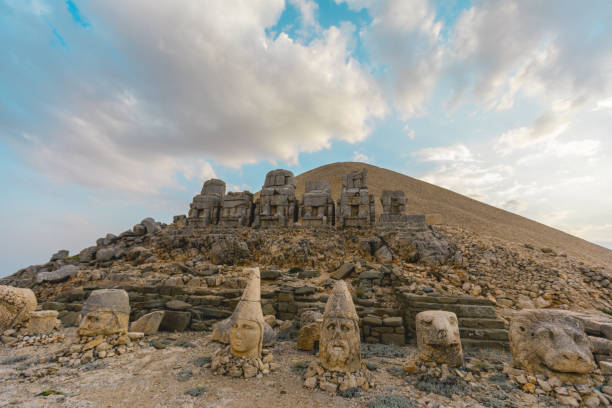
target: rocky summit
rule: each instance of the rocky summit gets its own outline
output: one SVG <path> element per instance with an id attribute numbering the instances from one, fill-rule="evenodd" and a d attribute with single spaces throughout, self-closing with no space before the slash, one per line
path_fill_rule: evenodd
<path id="1" fill-rule="evenodd" d="M 225 192 L 225 182 L 216 179 L 205 182 L 202 190 L 169 225 L 147 218 L 121 234 L 109 233 L 77 254 L 57 250 L 46 264 L 30 266 L 0 280 L 0 407 L 251 407 L 255 406 L 438 407 L 603 407 L 612 405 L 612 251 L 515 215 L 403 175 L 360 163 L 335 163 L 296 176 L 281 168 L 267 174 L 261 192 Z"/>

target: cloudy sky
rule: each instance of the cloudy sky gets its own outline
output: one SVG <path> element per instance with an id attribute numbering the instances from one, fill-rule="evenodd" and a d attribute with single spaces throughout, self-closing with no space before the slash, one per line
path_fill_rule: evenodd
<path id="1" fill-rule="evenodd" d="M 186 213 L 188 204 L 205 179 L 215 176 L 226 180 L 230 190 L 259 190 L 268 169 L 282 167 L 298 173 L 332 161 L 364 161 L 431 182 L 612 248 L 612 1 L 557 0 L 231 0 L 215 1 L 186 0 L 0 0 L 0 226 L 0 277 L 30 264 L 46 262 L 53 251 L 64 247 L 74 253 L 108 232 L 120 233 L 149 215 L 169 223 L 173 215 Z"/>

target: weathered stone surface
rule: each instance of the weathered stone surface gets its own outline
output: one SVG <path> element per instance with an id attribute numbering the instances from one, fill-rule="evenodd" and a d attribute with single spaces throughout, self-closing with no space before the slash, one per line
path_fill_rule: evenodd
<path id="1" fill-rule="evenodd" d="M 341 196 L 336 211 L 336 226 L 341 228 L 354 226 L 365 227 L 375 224 L 375 211 L 374 196 L 368 192 L 367 183 L 367 169 L 364 168 L 360 171 L 351 172 L 343 176 Z"/>
<path id="2" fill-rule="evenodd" d="M 295 177 L 291 171 L 281 169 L 277 169 L 267 173 L 265 182 L 260 192 L 260 197 L 256 204 L 254 225 L 258 227 L 288 226 L 297 221 L 298 211 L 298 202 L 295 196 Z"/>
<path id="3" fill-rule="evenodd" d="M 327 181 L 307 181 L 305 187 L 305 192 L 300 203 L 300 214 L 303 225 L 311 226 L 322 225 L 331 225 L 335 223 L 335 212 L 334 203 L 331 196 L 331 184 Z"/>
<path id="4" fill-rule="evenodd" d="M 437 311 L 425 311 L 417 314 L 416 319 L 417 347 L 418 346 L 419 359 L 426 362 L 435 362 L 441 364 L 447 364 L 452 367 L 463 366 L 463 355 L 457 317 L 453 312 Z"/>
<path id="5" fill-rule="evenodd" d="M 173 299 L 175 300 L 168 301 L 165 306 L 169 309 L 172 310 L 176 310 L 180 311 L 184 310 L 188 310 L 192 308 L 192 305 L 186 302 L 179 300 Z"/>
<path id="6" fill-rule="evenodd" d="M 349 291 L 345 281 L 338 280 L 326 304 L 321 328 L 320 345 L 320 356 L 322 366 L 329 370 L 349 373 L 358 371 L 361 367 L 361 344 L 359 330 L 359 319 Z"/>
<path id="7" fill-rule="evenodd" d="M 595 363 L 590 348 L 590 342 L 584 330 L 584 326 L 580 320 L 566 314 L 566 312 L 547 309 L 534 309 L 532 310 L 523 310 L 514 314 L 510 324 L 509 336 L 514 365 L 535 373 L 556 376 L 567 374 L 564 378 L 569 381 L 572 375 L 591 373 L 595 368 Z"/>
<path id="8" fill-rule="evenodd" d="M 165 314 L 165 311 L 156 311 L 146 314 L 137 320 L 133 322 L 130 326 L 130 332 L 141 332 L 147 335 L 154 334 L 158 332 L 159 328 Z"/>
<path id="9" fill-rule="evenodd" d="M 127 333 L 130 311 L 129 298 L 126 291 L 119 289 L 100 289 L 92 291 L 81 310 L 81 318 L 78 331 L 79 335 L 84 336 L 108 335 L 120 333 Z"/>
<path id="10" fill-rule="evenodd" d="M 65 265 L 54 271 L 48 272 L 39 272 L 36 278 L 37 283 L 48 282 L 54 283 L 64 281 L 75 275 L 78 269 L 75 265 Z"/>
<path id="11" fill-rule="evenodd" d="M 99 262 L 104 262 L 112 260 L 115 256 L 115 248 L 111 247 L 107 247 L 109 248 L 100 248 L 96 253 L 96 260 Z"/>
<path id="12" fill-rule="evenodd" d="M 337 270 L 331 274 L 332 278 L 337 280 L 346 278 L 347 277 L 354 271 L 355 267 L 355 265 L 351 263 L 345 263 Z"/>
<path id="13" fill-rule="evenodd" d="M 79 256 L 79 261 L 83 263 L 91 261 L 95 259 L 97 251 L 97 247 L 95 246 L 91 246 L 80 251 Z"/>
<path id="14" fill-rule="evenodd" d="M 11 287 L 11 286 L 0 285 L 0 334 L 6 330 L 19 327 L 27 322 L 29 318 L 29 313 L 35 310 L 37 306 L 37 302 L 36 297 L 33 291 L 29 289 Z"/>
<path id="15" fill-rule="evenodd" d="M 221 216 L 222 200 L 225 194 L 226 184 L 222 180 L 216 179 L 210 179 L 205 182 L 203 186 L 200 194 L 194 197 L 189 210 L 188 216 L 190 224 L 197 221 L 203 225 L 214 225 L 218 224 Z"/>
<path id="16" fill-rule="evenodd" d="M 170 310 L 165 312 L 159 328 L 161 330 L 173 332 L 181 332 L 186 330 L 189 325 L 191 318 L 191 312 L 187 311 L 174 311 Z"/>
<path id="17" fill-rule="evenodd" d="M 50 261 L 52 262 L 56 260 L 60 260 L 69 257 L 69 251 L 67 250 L 58 250 L 56 253 L 51 256 Z"/>
<path id="18" fill-rule="evenodd" d="M 23 332 L 29 335 L 35 335 L 49 333 L 51 332 L 58 326 L 59 322 L 57 318 L 58 312 L 54 310 L 43 310 L 41 311 L 36 311 L 30 312 L 30 316 L 29 321 Z"/>
<path id="19" fill-rule="evenodd" d="M 211 262 L 216 265 L 222 265 L 220 264 L 231 265 L 239 264 L 250 256 L 250 252 L 248 246 L 244 240 L 233 237 L 227 237 L 227 238 L 219 240 L 213 244 L 210 254 Z"/>
<path id="20" fill-rule="evenodd" d="M 255 207 L 253 201 L 253 194 L 248 191 L 244 191 L 242 192 L 229 192 L 223 196 L 220 224 L 223 226 L 233 227 L 244 226 L 250 226 L 253 221 Z"/>
<path id="21" fill-rule="evenodd" d="M 320 337 L 320 331 L 322 320 L 321 320 L 301 327 L 298 333 L 297 340 L 297 349 L 307 351 L 315 351 L 315 345 L 318 345 Z"/>
<path id="22" fill-rule="evenodd" d="M 161 230 L 160 224 L 156 222 L 153 218 L 149 217 L 144 219 L 143 219 L 140 224 L 144 226 L 146 230 L 146 234 L 152 234 Z"/>

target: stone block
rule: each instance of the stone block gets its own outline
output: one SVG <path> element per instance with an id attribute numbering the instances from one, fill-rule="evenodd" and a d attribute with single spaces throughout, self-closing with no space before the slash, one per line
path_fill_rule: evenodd
<path id="1" fill-rule="evenodd" d="M 403 334 L 389 333 L 383 333 L 381 336 L 381 343 L 383 344 L 400 346 L 404 346 L 405 344 L 405 337 Z"/>
<path id="2" fill-rule="evenodd" d="M 40 311 L 34 311 L 29 313 L 30 316 L 28 324 L 24 330 L 24 334 L 31 335 L 45 334 L 53 331 L 59 325 L 58 316 L 58 312 L 54 310 L 44 310 Z"/>
<path id="3" fill-rule="evenodd" d="M 154 334 L 158 332 L 161 323 L 165 314 L 165 311 L 154 311 L 143 316 L 131 324 L 130 329 L 131 332 L 141 332 L 147 335 Z"/>
<path id="4" fill-rule="evenodd" d="M 185 311 L 166 311 L 160 325 L 159 329 L 161 330 L 173 332 L 180 332 L 185 330 L 189 325 L 191 318 L 191 312 Z"/>

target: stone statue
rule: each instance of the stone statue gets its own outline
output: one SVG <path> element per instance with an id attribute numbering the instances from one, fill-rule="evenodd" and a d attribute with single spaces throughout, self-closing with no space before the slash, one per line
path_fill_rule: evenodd
<path id="1" fill-rule="evenodd" d="M 220 224 L 224 226 L 234 227 L 239 226 L 250 226 L 252 222 L 254 208 L 253 199 L 253 194 L 248 191 L 241 192 L 230 192 L 223 196 Z"/>
<path id="2" fill-rule="evenodd" d="M 127 333 L 130 313 L 129 297 L 126 291 L 119 289 L 101 289 L 93 291 L 83 305 L 81 312 L 81 319 L 79 323 L 78 334 L 81 336 L 93 336 L 102 335 L 123 334 Z"/>
<path id="3" fill-rule="evenodd" d="M 261 190 L 259 199 L 256 206 L 254 225 L 263 227 L 274 226 L 280 226 L 285 227 L 291 225 L 297 221 L 298 209 L 298 203 L 295 196 L 295 177 L 291 171 L 280 169 L 267 172 L 265 183 Z"/>
<path id="4" fill-rule="evenodd" d="M 8 329 L 16 328 L 26 323 L 30 316 L 30 312 L 33 312 L 37 306 L 36 296 L 32 290 L 23 288 L 18 288 L 10 286 L 0 285 L 0 334 Z"/>
<path id="5" fill-rule="evenodd" d="M 302 200 L 300 204 L 300 211 L 303 225 L 331 225 L 335 224 L 335 214 L 334 203 L 331 197 L 331 184 L 327 181 L 307 181 L 305 185 L 305 192 Z"/>
<path id="6" fill-rule="evenodd" d="M 226 185 L 222 180 L 216 179 L 210 179 L 205 182 L 202 189 L 201 194 L 195 196 L 190 206 L 189 215 L 189 219 L 191 223 L 200 223 L 203 225 L 214 225 L 218 224 L 220 217 L 223 197 L 225 193 Z"/>
<path id="7" fill-rule="evenodd" d="M 323 367 L 329 370 L 344 372 L 355 372 L 361 368 L 361 348 L 359 328 L 359 320 L 349 291 L 346 284 L 343 280 L 338 280 L 335 285 L 326 305 L 321 327 L 320 346 L 320 356 Z"/>
<path id="8" fill-rule="evenodd" d="M 384 223 L 404 222 L 408 221 L 408 217 L 406 214 L 406 200 L 404 192 L 400 190 L 384 190 L 380 200 L 383 208 L 383 212 L 379 218 L 379 222 Z"/>
<path id="9" fill-rule="evenodd" d="M 463 355 L 457 318 L 455 313 L 445 311 L 434 310 L 421 312 L 416 315 L 416 328 L 418 352 L 419 359 L 424 362 L 433 362 L 441 364 L 446 364 L 452 367 L 458 367 L 463 365 Z"/>
<path id="10" fill-rule="evenodd" d="M 596 367 L 591 350 L 591 345 L 581 321 L 559 310 L 539 309 L 526 309 L 515 313 L 512 317 L 509 329 L 510 348 L 513 356 L 514 365 L 534 373 L 560 377 L 569 382 L 575 378 L 592 372 Z"/>
<path id="11" fill-rule="evenodd" d="M 260 272 L 259 268 L 253 268 L 246 288 L 235 310 L 235 319 L 231 329 L 229 338 L 230 346 L 230 352 L 237 357 L 260 358 L 262 353 L 264 329 L 265 323 L 261 307 L 260 288 Z"/>
<path id="12" fill-rule="evenodd" d="M 337 215 L 336 225 L 339 227 L 355 226 L 366 227 L 374 224 L 375 220 L 375 210 L 374 197 L 369 192 L 367 186 L 367 169 L 365 167 L 360 171 L 351 172 L 343 176 L 341 196 L 337 206 L 336 217 Z"/>

